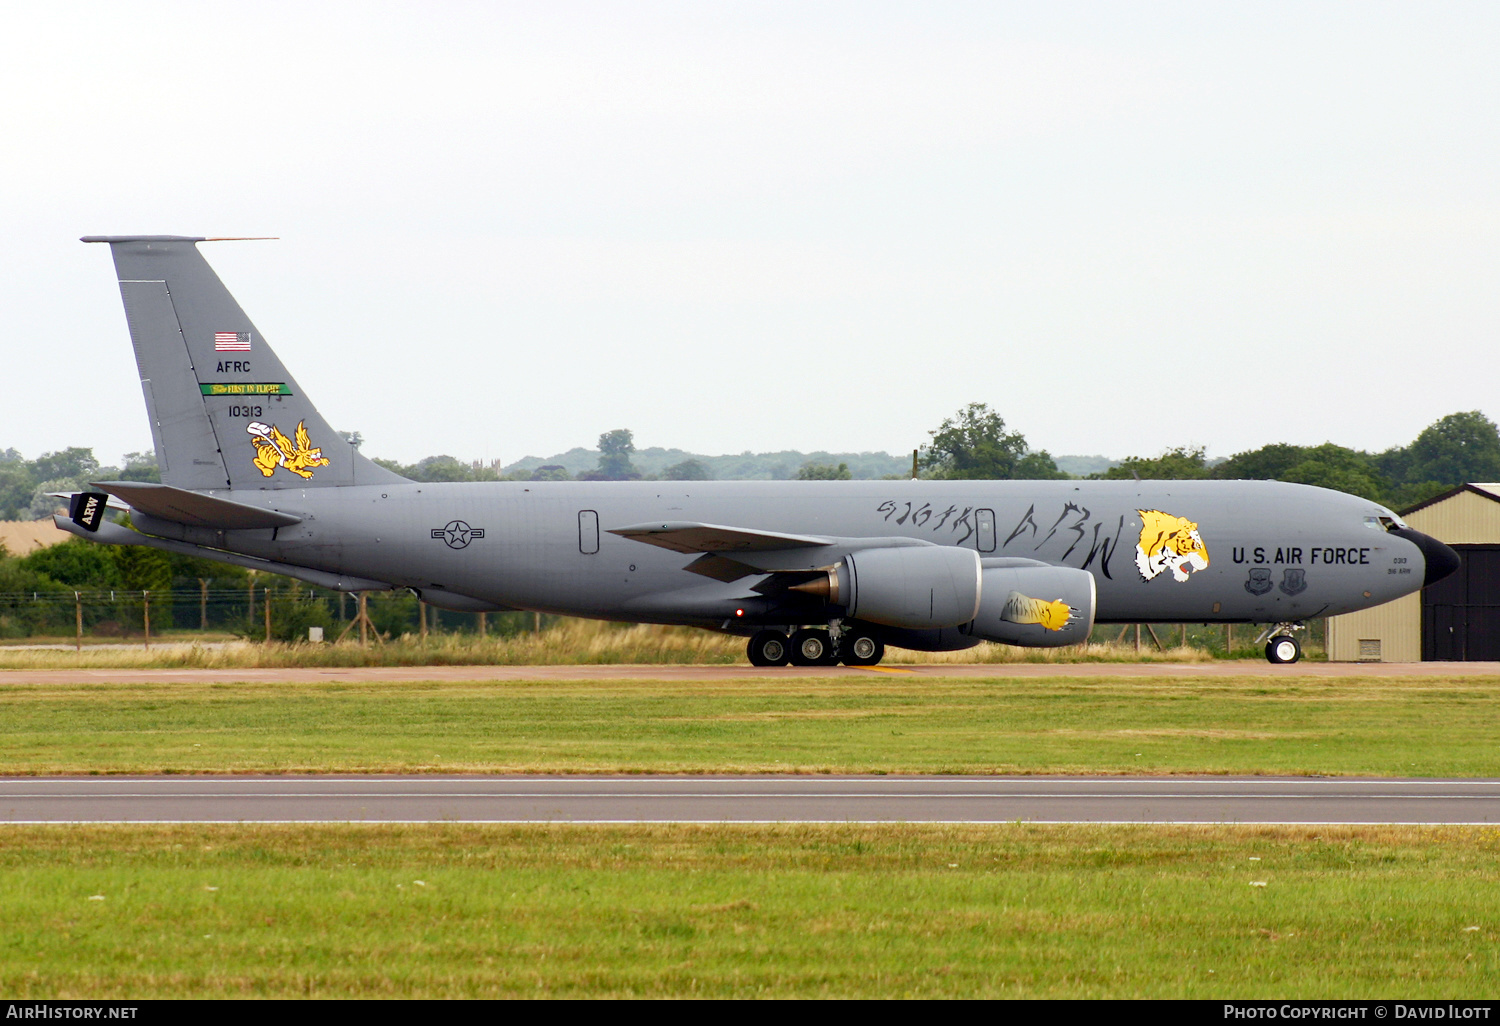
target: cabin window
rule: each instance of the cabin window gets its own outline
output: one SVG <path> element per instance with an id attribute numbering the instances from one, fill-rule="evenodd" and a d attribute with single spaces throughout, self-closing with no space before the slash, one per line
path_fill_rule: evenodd
<path id="1" fill-rule="evenodd" d="M 976 529 L 978 550 L 982 552 L 995 552 L 996 542 L 995 515 L 993 510 L 987 509 L 978 509 L 976 513 Z"/>
<path id="2" fill-rule="evenodd" d="M 600 546 L 598 515 L 596 511 L 587 510 L 578 512 L 579 549 L 582 554 L 594 554 L 598 553 Z"/>

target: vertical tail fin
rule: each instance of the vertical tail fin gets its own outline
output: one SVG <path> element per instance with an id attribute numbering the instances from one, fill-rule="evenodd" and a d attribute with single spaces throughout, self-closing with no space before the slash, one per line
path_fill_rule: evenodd
<path id="1" fill-rule="evenodd" d="M 163 483 L 190 489 L 315 487 L 392 482 L 404 480 L 367 460 L 329 427 L 195 246 L 204 238 L 165 236 L 89 236 L 82 241 L 109 243 L 115 262 Z"/>

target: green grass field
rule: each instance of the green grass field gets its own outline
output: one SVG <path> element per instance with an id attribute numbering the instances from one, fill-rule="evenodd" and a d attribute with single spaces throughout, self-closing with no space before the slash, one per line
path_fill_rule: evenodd
<path id="1" fill-rule="evenodd" d="M 0 993 L 9 998 L 614 996 L 1488 998 L 1500 983 L 1500 828 L 999 826 L 856 825 L 712 826 L 15 826 L 0 828 Z M 1011 679 L 980 680 L 876 675 L 835 679 L 747 679 L 717 683 L 612 682 L 316 684 L 0 684 L 0 773 L 407 771 L 646 772 L 1197 772 L 1500 776 L 1495 727 L 1500 679 Z"/>
<path id="2" fill-rule="evenodd" d="M 1500 679 L 1248 678 L 947 679 L 873 674 L 839 679 L 748 679 L 711 683 L 615 682 L 302 684 L 193 683 L 0 685 L 0 771 L 13 774 L 191 772 L 462 772 L 1241 773 L 1418 776 L 1500 776 Z"/>
<path id="3" fill-rule="evenodd" d="M 800 825 L 685 827 L 276 826 L 16 827 L 0 832 L 0 988 L 7 998 L 644 996 L 649 997 L 849 997 L 1488 998 L 1500 987 L 1500 833 L 1486 828 L 1407 829 Z"/>

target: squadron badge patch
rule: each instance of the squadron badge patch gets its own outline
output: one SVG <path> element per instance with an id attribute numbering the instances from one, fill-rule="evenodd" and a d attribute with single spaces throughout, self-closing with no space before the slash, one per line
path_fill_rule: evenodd
<path id="1" fill-rule="evenodd" d="M 1247 579 L 1243 587 L 1250 593 L 1256 596 L 1264 595 L 1274 587 L 1271 577 L 1271 570 L 1262 568 L 1255 568 L 1249 570 Z"/>

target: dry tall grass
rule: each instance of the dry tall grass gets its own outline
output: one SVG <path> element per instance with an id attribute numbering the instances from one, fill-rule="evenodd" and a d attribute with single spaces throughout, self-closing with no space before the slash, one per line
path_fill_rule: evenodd
<path id="1" fill-rule="evenodd" d="M 541 632 L 482 638 L 472 634 L 431 635 L 425 642 L 413 635 L 363 647 L 353 640 L 337 644 L 236 642 L 201 644 L 190 642 L 154 642 L 151 648 L 85 646 L 81 653 L 62 649 L 0 648 L 0 669 L 131 668 L 248 668 L 460 665 L 599 665 L 616 664 L 721 665 L 745 662 L 744 639 L 689 628 L 642 624 L 628 625 L 567 618 Z M 1204 662 L 1212 655 L 1192 647 L 1137 653 L 1132 647 L 1096 644 L 1056 649 L 1028 649 L 995 644 L 957 652 L 929 653 L 890 648 L 885 662 L 900 664 L 943 664 L 1043 662 Z"/>

